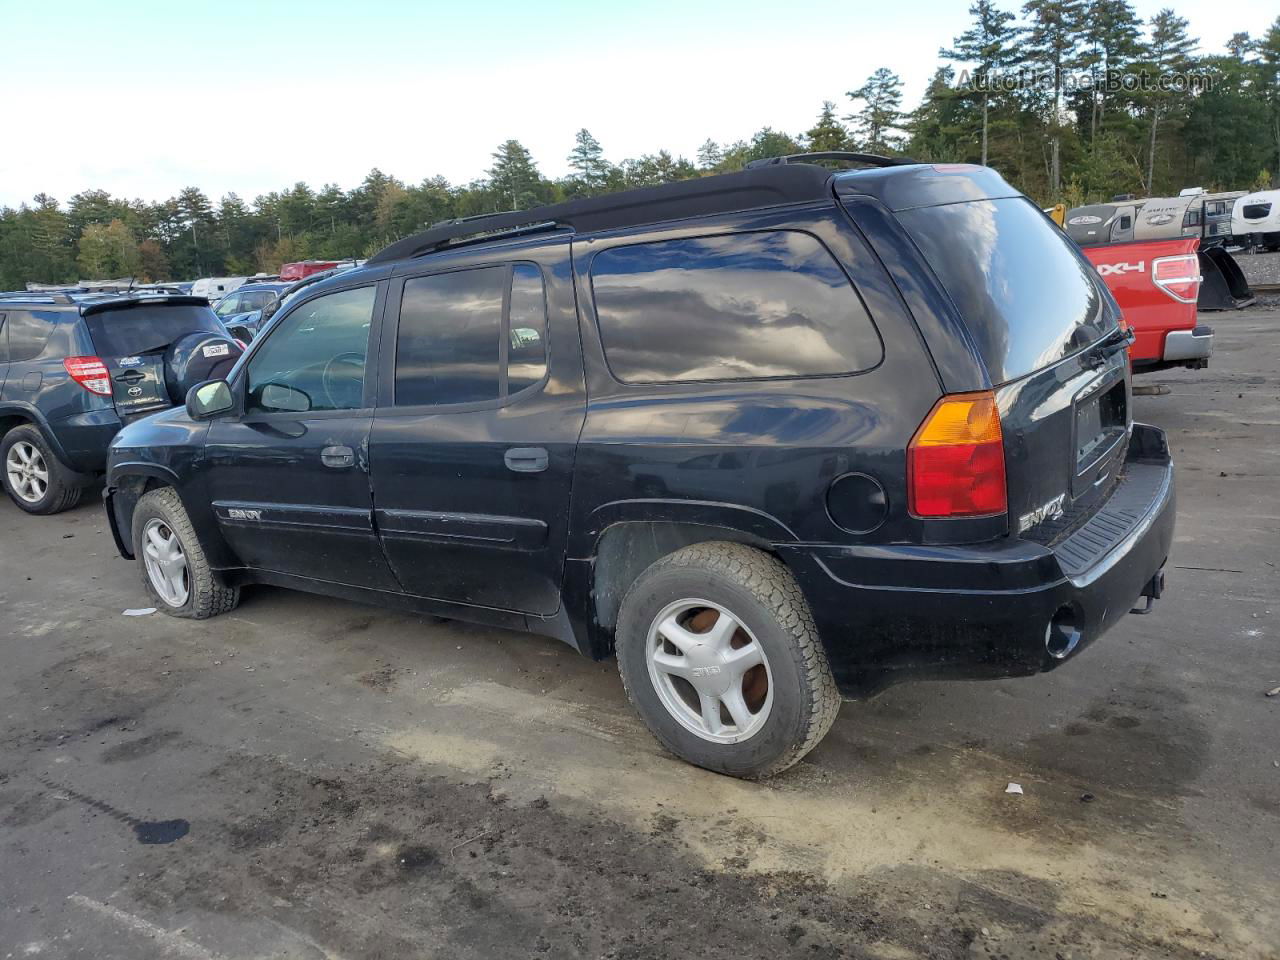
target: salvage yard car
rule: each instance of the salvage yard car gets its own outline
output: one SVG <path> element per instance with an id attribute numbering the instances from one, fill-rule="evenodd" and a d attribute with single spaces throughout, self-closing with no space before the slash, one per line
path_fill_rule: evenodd
<path id="1" fill-rule="evenodd" d="M 909 677 L 1014 677 L 1051 669 L 1076 656 L 1136 606 L 1159 598 L 1175 520 L 1171 462 L 1163 432 L 1131 421 L 1128 337 L 1091 265 L 1033 204 L 986 167 L 910 164 L 859 155 L 821 155 L 868 167 L 834 172 L 804 156 L 778 159 L 741 172 L 440 225 L 391 245 L 364 265 L 295 292 L 227 378 L 194 386 L 185 406 L 128 426 L 113 443 L 104 502 L 120 554 L 135 559 L 153 604 L 175 617 L 204 618 L 235 608 L 243 584 L 270 584 L 549 635 L 598 660 L 615 652 L 627 694 L 652 733 L 677 756 L 724 774 L 761 778 L 792 766 L 827 733 L 843 696 L 864 696 Z"/>
<path id="2" fill-rule="evenodd" d="M 216 318 L 206 299 L 168 292 L 77 292 L 64 289 L 0 294 L 0 485 L 20 508 L 32 514 L 54 514 L 76 505 L 86 488 L 102 478 L 106 465 L 108 443 L 123 424 L 182 402 L 190 386 L 229 370 L 242 351 Z"/>

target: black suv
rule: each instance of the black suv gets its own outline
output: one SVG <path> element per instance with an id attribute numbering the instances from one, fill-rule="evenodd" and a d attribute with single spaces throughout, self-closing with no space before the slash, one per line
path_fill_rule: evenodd
<path id="1" fill-rule="evenodd" d="M 123 429 L 111 450 L 106 506 L 121 554 L 134 557 L 155 605 L 176 616 L 203 618 L 234 608 L 241 584 L 266 583 L 551 635 L 596 659 L 616 652 L 628 696 L 658 739 L 686 760 L 736 776 L 763 777 L 793 764 L 826 734 L 840 701 L 909 677 L 1001 677 L 1048 670 L 1077 654 L 1136 604 L 1159 596 L 1174 523 L 1172 467 L 1162 431 L 1131 422 L 1126 333 L 1091 265 L 1034 205 L 986 167 L 892 163 L 842 173 L 790 158 L 743 172 L 438 226 L 390 246 L 365 266 L 318 283 L 289 300 L 226 380 L 195 386 L 185 406 Z"/>
<path id="2" fill-rule="evenodd" d="M 168 293 L 87 292 L 0 292 L 0 484 L 19 507 L 33 514 L 53 514 L 77 504 L 85 488 L 103 475 L 109 442 L 124 423 L 182 402 L 189 387 L 211 376 L 225 375 L 243 350 L 228 334 L 204 299 Z"/>

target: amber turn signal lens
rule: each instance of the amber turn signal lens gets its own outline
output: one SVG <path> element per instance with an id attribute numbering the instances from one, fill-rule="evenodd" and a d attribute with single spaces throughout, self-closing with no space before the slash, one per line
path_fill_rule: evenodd
<path id="1" fill-rule="evenodd" d="M 1008 511 L 1004 453 L 998 407 L 991 392 L 947 396 L 938 402 L 917 431 L 908 448 L 908 496 L 910 513 L 920 518 L 952 518 L 995 515 Z"/>

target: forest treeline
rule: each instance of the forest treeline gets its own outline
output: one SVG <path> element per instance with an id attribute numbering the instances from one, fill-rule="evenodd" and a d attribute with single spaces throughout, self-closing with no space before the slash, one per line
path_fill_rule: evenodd
<path id="1" fill-rule="evenodd" d="M 1260 38 L 1237 32 L 1220 45 L 1189 35 L 1187 22 L 1168 8 L 1144 22 L 1126 0 L 1029 0 L 1015 12 L 988 0 L 974 0 L 968 29 L 937 52 L 940 61 L 922 101 L 912 110 L 904 106 L 899 76 L 879 67 L 858 86 L 822 104 L 809 130 L 787 132 L 766 127 L 732 144 L 707 140 L 691 159 L 662 150 L 616 163 L 586 128 L 567 146 L 569 174 L 559 180 L 544 176 L 528 150 L 515 139 L 500 143 L 485 175 L 463 185 L 437 177 L 411 185 L 375 168 L 351 191 L 329 183 L 316 190 L 303 183 L 247 201 L 231 192 L 215 202 L 194 186 L 163 202 L 129 200 L 92 188 L 65 202 L 43 193 L 16 208 L 0 208 L 0 289 L 21 288 L 27 281 L 52 282 L 134 276 L 147 281 L 274 271 L 291 259 L 367 256 L 386 243 L 437 221 L 737 170 L 753 159 L 811 150 L 857 150 L 941 162 L 987 162 L 1037 202 L 1075 205 L 1121 193 L 1168 195 L 1188 186 L 1241 190 L 1275 185 L 1280 171 L 1280 16 Z"/>

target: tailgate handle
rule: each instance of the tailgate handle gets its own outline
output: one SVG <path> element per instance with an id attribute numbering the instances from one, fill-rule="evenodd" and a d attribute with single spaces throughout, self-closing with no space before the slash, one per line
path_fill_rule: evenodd
<path id="1" fill-rule="evenodd" d="M 504 455 L 504 462 L 509 469 L 515 472 L 528 472 L 533 473 L 546 471 L 549 464 L 549 457 L 545 448 L 537 447 L 518 447 L 508 449 Z"/>
<path id="2" fill-rule="evenodd" d="M 351 466 L 354 462 L 354 451 L 349 446 L 329 446 L 322 449 L 320 458 L 325 466 L 338 469 Z"/>
<path id="3" fill-rule="evenodd" d="M 137 370 L 130 370 L 115 377 L 116 381 L 128 384 L 134 384 L 146 378 L 144 374 Z"/>

